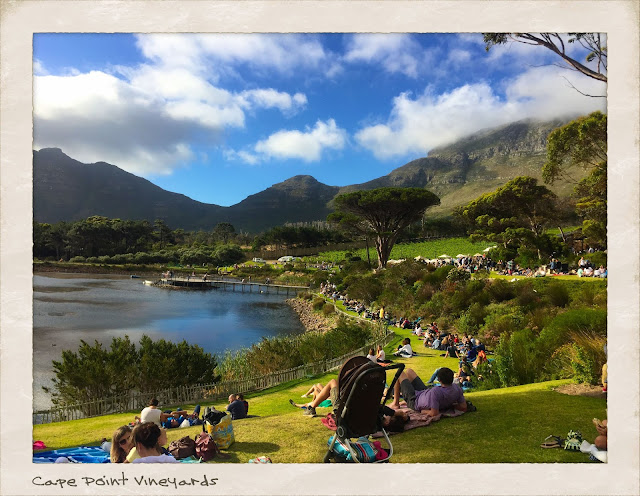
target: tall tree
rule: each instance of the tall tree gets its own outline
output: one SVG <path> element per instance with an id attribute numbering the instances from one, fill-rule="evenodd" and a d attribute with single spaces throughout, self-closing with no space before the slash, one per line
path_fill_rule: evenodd
<path id="1" fill-rule="evenodd" d="M 412 223 L 420 220 L 428 207 L 440 204 L 440 200 L 434 193 L 418 188 L 401 188 L 387 187 L 364 191 L 358 191 L 337 196 L 334 200 L 336 212 L 355 216 L 362 220 L 364 227 L 375 233 L 375 243 L 378 256 L 378 268 L 385 268 L 393 246 L 399 234 Z"/>
<path id="2" fill-rule="evenodd" d="M 607 116 L 600 112 L 593 112 L 587 116 L 581 117 L 551 132 L 547 144 L 547 160 L 543 167 L 543 178 L 546 183 L 552 184 L 559 179 L 575 182 L 573 171 L 579 169 L 588 171 L 588 175 L 576 184 L 574 194 L 577 200 L 576 210 L 583 219 L 583 232 L 593 244 L 606 245 L 607 185 Z"/>
<path id="3" fill-rule="evenodd" d="M 567 47 L 561 34 L 557 33 L 483 33 L 486 51 L 488 51 L 494 46 L 514 42 L 544 47 L 560 56 L 570 68 L 596 80 L 607 82 L 607 53 L 606 38 L 599 33 L 569 33 L 566 44 L 579 44 L 589 51 L 585 59 L 585 63 L 595 63 L 595 67 L 591 68 L 577 60 L 567 53 Z"/>
<path id="4" fill-rule="evenodd" d="M 217 240 L 221 240 L 225 245 L 229 239 L 235 232 L 235 227 L 231 223 L 227 222 L 221 222 L 216 225 L 213 230 L 213 233 Z"/>
<path id="5" fill-rule="evenodd" d="M 556 195 L 545 186 L 537 185 L 536 178 L 521 176 L 513 179 L 493 192 L 484 194 L 457 210 L 457 214 L 465 220 L 473 237 L 503 244 L 504 248 L 512 248 L 516 249 L 522 246 L 538 250 L 538 256 L 541 257 L 541 247 L 548 244 L 545 232 L 546 228 L 554 223 L 557 210 L 555 206 Z"/>

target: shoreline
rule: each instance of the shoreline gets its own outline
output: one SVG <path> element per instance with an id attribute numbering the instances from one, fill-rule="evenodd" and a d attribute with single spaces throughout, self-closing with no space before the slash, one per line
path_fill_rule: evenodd
<path id="1" fill-rule="evenodd" d="M 307 332 L 314 331 L 325 332 L 333 328 L 334 324 L 334 320 L 324 316 L 319 313 L 314 311 L 312 305 L 311 301 L 306 300 L 299 298 L 291 298 L 284 301 L 297 313 L 306 333 Z"/>

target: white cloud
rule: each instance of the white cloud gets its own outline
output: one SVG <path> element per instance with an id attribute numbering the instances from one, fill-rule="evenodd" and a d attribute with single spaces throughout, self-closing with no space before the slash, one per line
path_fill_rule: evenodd
<path id="1" fill-rule="evenodd" d="M 412 39 L 409 34 L 356 34 L 349 40 L 344 58 L 345 62 L 363 62 L 380 64 L 388 73 L 401 73 L 413 78 L 417 77 L 423 55 L 423 50 L 417 42 Z"/>
<path id="2" fill-rule="evenodd" d="M 380 159 L 386 159 L 412 154 L 425 154 L 428 150 L 454 141 L 479 130 L 492 127 L 527 118 L 548 119 L 563 116 L 585 114 L 597 109 L 604 110 L 606 106 L 606 99 L 584 97 L 563 80 L 562 75 L 567 71 L 554 67 L 541 67 L 532 69 L 505 83 L 506 98 L 499 97 L 487 83 L 465 85 L 440 95 L 435 95 L 427 89 L 423 94 L 415 98 L 405 92 L 394 98 L 392 110 L 386 121 L 363 128 L 355 134 L 356 141 Z M 577 77 L 573 84 L 585 93 L 601 94 L 605 85 L 583 77 Z"/>
<path id="3" fill-rule="evenodd" d="M 274 108 L 289 116 L 304 108 L 307 102 L 306 95 L 298 92 L 292 95 L 270 88 L 259 88 L 236 93 L 214 86 L 202 75 L 182 67 L 169 68 L 150 65 L 143 65 L 136 68 L 119 68 L 118 72 L 124 78 L 98 71 L 70 76 L 34 76 L 34 144 L 36 148 L 53 146 L 62 148 L 65 153 L 82 162 L 107 161 L 135 174 L 167 174 L 192 158 L 192 146 L 197 143 L 217 144 L 226 129 L 245 127 L 245 111 L 249 110 Z"/>
<path id="4" fill-rule="evenodd" d="M 276 108 L 286 114 L 292 114 L 303 108 L 307 103 L 307 99 L 306 95 L 299 93 L 292 95 L 285 92 L 280 92 L 271 88 L 266 89 L 260 89 L 243 91 L 239 96 L 243 105 L 247 107 L 256 106 L 262 108 Z"/>
<path id="5" fill-rule="evenodd" d="M 248 151 L 244 150 L 237 151 L 230 149 L 226 149 L 228 150 L 224 150 L 223 154 L 228 161 L 240 161 L 250 165 L 255 165 L 260 163 L 260 158 L 256 155 Z"/>
<path id="6" fill-rule="evenodd" d="M 259 141 L 253 149 L 265 159 L 298 159 L 308 162 L 317 161 L 321 158 L 323 151 L 329 149 L 338 150 L 343 149 L 347 141 L 347 135 L 346 131 L 338 127 L 334 119 L 330 119 L 325 122 L 318 120 L 313 128 L 307 127 L 304 132 L 296 130 L 281 130 L 271 135 L 265 140 Z"/>
<path id="7" fill-rule="evenodd" d="M 48 73 L 41 61 L 37 59 L 34 59 L 33 64 L 33 74 L 36 75 L 47 75 Z"/>
<path id="8" fill-rule="evenodd" d="M 451 49 L 448 55 L 448 60 L 455 64 L 463 63 L 464 62 L 468 62 L 471 58 L 471 54 L 469 51 L 461 49 Z"/>
<path id="9" fill-rule="evenodd" d="M 308 35 L 286 34 L 259 34 L 186 34 L 178 36 L 171 34 L 162 34 L 140 35 L 137 39 L 138 45 L 146 56 L 164 66 L 179 66 L 188 67 L 199 71 L 210 68 L 210 61 L 229 63 L 242 63 L 259 68 L 266 68 L 285 73 L 291 73 L 298 70 L 311 68 L 319 70 L 332 66 L 331 60 L 335 56 L 326 51 L 319 40 Z"/>

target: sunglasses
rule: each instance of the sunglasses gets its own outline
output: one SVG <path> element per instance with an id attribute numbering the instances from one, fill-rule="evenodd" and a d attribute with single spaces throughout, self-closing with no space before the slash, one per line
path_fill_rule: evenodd
<path id="1" fill-rule="evenodd" d="M 124 437 L 119 440 L 118 443 L 120 445 L 125 445 L 130 439 L 129 435 L 128 437 Z"/>

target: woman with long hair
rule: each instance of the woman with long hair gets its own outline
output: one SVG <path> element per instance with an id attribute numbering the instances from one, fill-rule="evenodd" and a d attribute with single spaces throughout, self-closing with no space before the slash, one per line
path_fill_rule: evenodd
<path id="1" fill-rule="evenodd" d="M 116 430 L 113 434 L 110 451 L 110 458 L 112 463 L 124 463 L 134 444 L 133 443 L 132 430 L 130 426 L 124 425 Z"/>
<path id="2" fill-rule="evenodd" d="M 137 453 L 139 457 L 133 460 L 132 463 L 179 463 L 173 456 L 163 453 L 162 446 L 167 443 L 166 431 L 162 429 L 152 422 L 146 422 L 138 425 L 134 428 L 132 433 Z"/>

